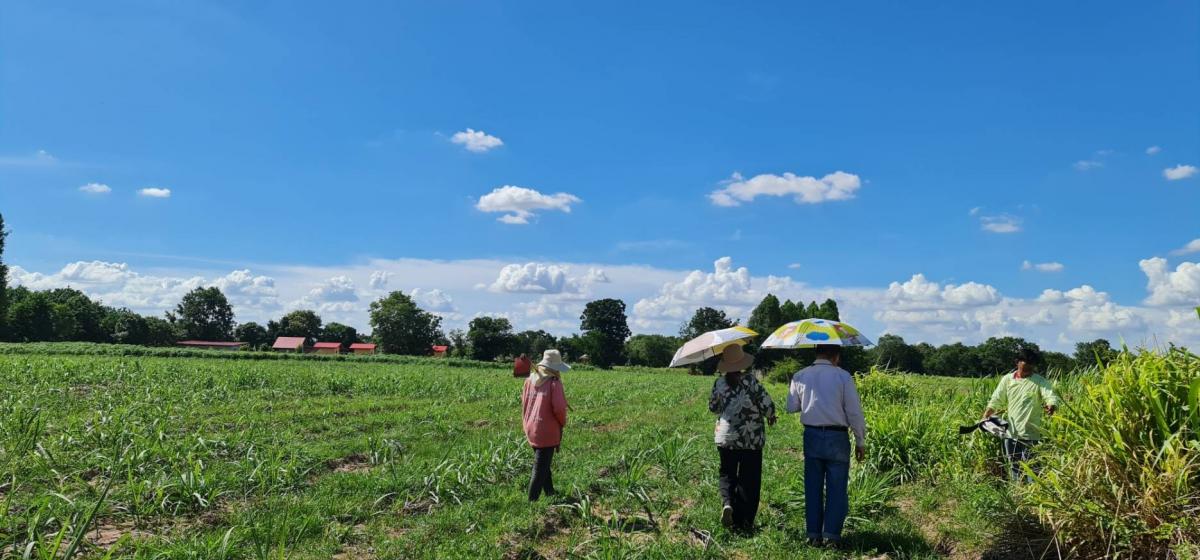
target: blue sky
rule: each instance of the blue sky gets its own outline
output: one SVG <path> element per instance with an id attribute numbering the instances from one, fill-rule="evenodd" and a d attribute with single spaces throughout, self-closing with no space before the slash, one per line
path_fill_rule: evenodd
<path id="1" fill-rule="evenodd" d="M 507 314 L 520 326 L 568 332 L 585 297 L 616 296 L 643 310 L 636 330 L 673 332 L 688 307 L 711 303 L 738 314 L 770 287 L 794 296 L 842 295 L 865 328 L 939 342 L 1001 334 L 1025 335 L 1053 346 L 1095 335 L 1194 341 L 1200 334 L 1177 315 L 1200 303 L 1198 223 L 1200 179 L 1200 7 L 1194 2 L 1010 5 L 613 3 L 578 5 L 471 3 L 123 2 L 60 4 L 17 0 L 0 7 L 0 206 L 12 234 L 6 256 L 30 285 L 76 285 L 119 304 L 155 312 L 188 283 L 261 279 L 239 308 L 239 318 L 259 320 L 301 305 L 363 325 L 372 272 L 382 273 L 374 288 L 439 291 L 430 301 L 454 326 L 479 313 Z M 508 265 L 519 265 L 533 279 L 500 282 Z M 709 195 L 727 188 L 744 196 L 731 207 Z M 486 134 L 481 146 L 453 141 L 468 129 Z M 977 298 L 957 299 L 946 287 L 979 286 Z M 1085 285 L 1106 295 L 1057 298 Z M 764 192 L 808 192 L 808 203 Z M 169 197 L 138 194 L 145 188 L 168 189 Z M 1008 315 L 998 323 L 979 318 L 998 310 Z M 1040 309 L 1055 309 L 1052 318 L 1030 319 Z M 714 261 L 731 256 L 728 277 Z M 738 268 L 746 266 L 749 284 L 738 284 Z M 88 184 L 105 185 L 108 192 L 82 192 Z"/>

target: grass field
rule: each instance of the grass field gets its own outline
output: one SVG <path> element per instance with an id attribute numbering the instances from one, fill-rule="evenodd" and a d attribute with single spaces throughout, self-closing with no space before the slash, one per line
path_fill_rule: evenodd
<path id="1" fill-rule="evenodd" d="M 662 370 L 578 371 L 564 377 L 572 414 L 555 466 L 556 500 L 530 505 L 524 496 L 532 457 L 519 428 L 520 381 L 500 368 L 442 366 L 436 361 L 389 363 L 7 354 L 0 357 L 0 557 L 273 558 L 717 558 L 842 557 L 847 554 L 804 546 L 801 430 L 796 418 L 786 417 L 768 433 L 759 532 L 746 538 L 720 528 L 711 417 L 705 404 L 713 379 Z M 865 465 L 854 465 L 848 539 L 858 557 L 1027 557 L 1051 545 L 1036 525 L 1015 517 L 1007 483 L 999 481 L 998 443 L 979 436 L 960 438 L 954 428 L 978 416 L 993 381 L 873 374 L 859 381 L 870 429 L 871 454 Z M 767 384 L 777 403 L 783 403 L 786 386 Z"/>

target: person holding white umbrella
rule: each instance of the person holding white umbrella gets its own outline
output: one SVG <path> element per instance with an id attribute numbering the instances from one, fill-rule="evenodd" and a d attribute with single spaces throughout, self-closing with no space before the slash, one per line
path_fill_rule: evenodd
<path id="1" fill-rule="evenodd" d="M 745 531 L 753 530 L 760 499 L 762 464 L 762 450 L 765 444 L 765 426 L 776 424 L 775 406 L 766 390 L 750 371 L 755 356 L 745 353 L 741 344 L 732 344 L 723 349 L 717 369 L 722 375 L 715 380 L 709 402 L 709 410 L 718 415 L 714 436 L 720 458 L 719 477 L 719 489 L 723 502 L 721 518 L 723 525 Z"/>

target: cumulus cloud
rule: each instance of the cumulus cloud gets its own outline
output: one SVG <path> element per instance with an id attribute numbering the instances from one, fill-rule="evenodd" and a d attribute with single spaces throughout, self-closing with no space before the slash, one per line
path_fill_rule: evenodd
<path id="1" fill-rule="evenodd" d="M 523 265 L 515 264 L 507 265 L 500 270 L 499 275 L 489 288 L 492 292 L 539 293 L 555 294 L 563 292 L 568 286 L 566 269 L 555 265 L 547 265 L 531 262 Z"/>
<path id="2" fill-rule="evenodd" d="M 169 198 L 172 194 L 171 190 L 167 188 L 151 187 L 139 189 L 138 194 L 141 196 L 151 198 Z"/>
<path id="3" fill-rule="evenodd" d="M 1163 169 L 1163 175 L 1167 180 L 1172 181 L 1185 179 L 1196 175 L 1198 170 L 1196 166 L 1180 164 L 1170 168 Z"/>
<path id="4" fill-rule="evenodd" d="M 1172 255 L 1185 255 L 1200 252 L 1200 238 L 1191 241 L 1179 249 L 1172 251 Z"/>
<path id="5" fill-rule="evenodd" d="M 1148 155 L 1153 155 L 1157 154 L 1162 151 L 1160 146 L 1154 145 L 1146 148 L 1145 153 Z"/>
<path id="6" fill-rule="evenodd" d="M 409 294 L 423 310 L 440 313 L 452 313 L 457 311 L 451 296 L 439 289 L 430 289 L 424 290 L 420 288 L 414 288 Z"/>
<path id="7" fill-rule="evenodd" d="M 959 285 L 949 284 L 943 286 L 936 282 L 929 281 L 923 274 L 914 274 L 907 282 L 892 282 L 886 290 L 886 300 L 894 309 L 921 310 L 974 307 L 996 303 L 1000 298 L 999 292 L 993 286 L 970 282 Z"/>
<path id="8" fill-rule="evenodd" d="M 1040 272 L 1060 272 L 1066 268 L 1062 263 L 1057 262 L 1033 263 L 1028 260 L 1024 260 L 1021 266 L 1021 270 L 1034 270 Z"/>
<path id="9" fill-rule="evenodd" d="M 1166 259 L 1155 257 L 1139 261 L 1139 266 L 1147 277 L 1147 289 L 1149 294 L 1144 303 L 1151 305 L 1165 305 L 1182 304 L 1194 306 L 1200 303 L 1200 264 L 1192 262 L 1185 262 L 1179 263 L 1174 271 L 1170 271 Z"/>
<path id="10" fill-rule="evenodd" d="M 854 197 L 856 192 L 861 186 L 861 180 L 857 175 L 840 171 L 836 171 L 819 179 L 811 176 L 799 176 L 789 172 L 782 175 L 762 174 L 746 179 L 739 173 L 734 173 L 731 178 L 723 183 L 724 187 L 709 194 L 709 198 L 714 205 L 727 207 L 736 206 L 749 202 L 760 196 L 791 196 L 797 204 L 814 204 L 837 200 L 846 200 Z"/>
<path id="11" fill-rule="evenodd" d="M 985 231 L 1002 234 L 1015 233 L 1021 231 L 1021 220 L 1016 217 L 1008 215 L 1000 215 L 996 216 L 980 216 L 981 228 Z"/>
<path id="12" fill-rule="evenodd" d="M 714 261 L 713 272 L 691 271 L 682 281 L 663 284 L 657 295 L 639 300 L 634 304 L 634 313 L 642 319 L 661 319 L 682 320 L 700 306 L 713 306 L 737 313 L 745 306 L 753 304 L 761 295 L 752 289 L 749 271 L 746 267 L 734 268 L 732 258 L 727 256 Z"/>
<path id="13" fill-rule="evenodd" d="M 109 194 L 112 190 L 108 185 L 99 183 L 89 183 L 82 186 L 77 189 L 81 192 L 89 194 Z"/>
<path id="14" fill-rule="evenodd" d="M 518 186 L 506 185 L 497 188 L 480 198 L 476 205 L 477 210 L 492 213 L 505 213 L 497 220 L 509 224 L 528 224 L 530 218 L 534 216 L 535 212 L 543 210 L 569 213 L 572 205 L 582 202 L 579 198 L 567 193 L 544 194 L 536 190 Z"/>
<path id="15" fill-rule="evenodd" d="M 371 273 L 368 283 L 369 288 L 373 290 L 381 291 L 386 289 L 390 278 L 393 275 L 389 272 L 376 270 Z"/>
<path id="16" fill-rule="evenodd" d="M 461 145 L 471 152 L 482 153 L 499 147 L 503 145 L 503 141 L 498 137 L 479 131 L 469 128 L 464 131 L 456 132 L 451 138 L 451 142 Z"/>
<path id="17" fill-rule="evenodd" d="M 318 302 L 353 302 L 359 299 L 353 280 L 345 275 L 340 275 L 332 277 L 313 288 L 308 295 L 311 301 Z"/>
<path id="18" fill-rule="evenodd" d="M 1103 162 L 1096 160 L 1081 160 L 1074 163 L 1073 166 L 1078 171 L 1084 172 L 1103 167 L 1104 166 Z"/>

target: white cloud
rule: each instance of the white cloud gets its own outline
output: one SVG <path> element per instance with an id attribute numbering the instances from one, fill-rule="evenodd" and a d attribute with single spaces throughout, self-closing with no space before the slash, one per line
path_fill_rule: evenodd
<path id="1" fill-rule="evenodd" d="M 980 219 L 982 229 L 989 232 L 1003 234 L 1021 232 L 1021 220 L 1017 217 L 1006 215 L 1000 215 L 998 216 L 982 216 Z"/>
<path id="2" fill-rule="evenodd" d="M 311 301 L 319 303 L 330 302 L 353 302 L 359 299 L 353 280 L 347 276 L 343 275 L 339 275 L 330 278 L 311 289 L 308 295 Z"/>
<path id="3" fill-rule="evenodd" d="M 666 319 L 677 321 L 687 318 L 697 307 L 708 306 L 719 308 L 735 315 L 739 314 L 745 306 L 754 304 L 763 296 L 751 288 L 751 278 L 747 267 L 733 268 L 732 257 L 723 257 L 714 261 L 713 272 L 692 271 L 681 281 L 664 283 L 656 296 L 640 299 L 634 306 L 634 313 L 643 320 Z"/>
<path id="4" fill-rule="evenodd" d="M 412 297 L 423 310 L 441 313 L 452 313 L 457 311 L 451 296 L 439 289 L 432 289 L 424 290 L 420 288 L 414 288 L 408 293 Z"/>
<path id="5" fill-rule="evenodd" d="M 368 283 L 370 289 L 379 291 L 386 290 L 389 280 L 392 275 L 391 273 L 384 271 L 373 271 L 370 276 Z"/>
<path id="6" fill-rule="evenodd" d="M 1029 259 L 1022 262 L 1021 270 L 1035 270 L 1039 272 L 1060 272 L 1066 268 L 1061 262 L 1032 263 Z"/>
<path id="7" fill-rule="evenodd" d="M 567 193 L 558 193 L 551 195 L 544 194 L 532 189 L 516 186 L 507 185 L 497 188 L 480 198 L 475 208 L 484 212 L 502 212 L 506 214 L 497 219 L 503 223 L 514 224 L 527 224 L 530 218 L 539 210 L 570 212 L 572 204 L 576 204 L 581 202 L 580 198 Z"/>
<path id="8" fill-rule="evenodd" d="M 787 268 L 795 270 L 795 269 L 799 269 L 803 266 L 799 263 L 791 263 L 787 265 Z"/>
<path id="9" fill-rule="evenodd" d="M 152 187 L 148 187 L 139 190 L 138 193 L 140 196 L 152 198 L 169 198 L 171 195 L 171 190 L 167 188 Z"/>
<path id="10" fill-rule="evenodd" d="M 1175 271 L 1170 271 L 1166 259 L 1155 257 L 1139 261 L 1139 266 L 1147 277 L 1147 288 L 1149 295 L 1144 302 L 1150 305 L 1165 305 L 1180 304 L 1194 306 L 1200 303 L 1200 264 L 1192 262 L 1183 262 L 1178 264 Z"/>
<path id="11" fill-rule="evenodd" d="M 1200 238 L 1191 241 L 1182 248 L 1172 251 L 1172 255 L 1185 255 L 1200 252 Z"/>
<path id="12" fill-rule="evenodd" d="M 477 131 L 468 127 L 465 131 L 456 132 L 451 138 L 451 142 L 464 146 L 469 151 L 478 153 L 482 153 L 499 147 L 503 145 L 503 141 L 498 137 L 486 133 L 482 131 Z"/>
<path id="13" fill-rule="evenodd" d="M 1172 168 L 1167 168 L 1163 170 L 1163 175 L 1166 179 L 1171 181 L 1189 178 L 1197 174 L 1198 168 L 1194 166 L 1190 165 L 1179 164 Z"/>
<path id="14" fill-rule="evenodd" d="M 1074 163 L 1073 166 L 1076 170 L 1084 172 L 1103 167 L 1104 166 L 1103 162 L 1096 160 L 1081 160 Z"/>
<path id="15" fill-rule="evenodd" d="M 982 208 L 977 206 L 972 208 L 968 211 L 969 216 L 976 216 L 981 212 Z"/>
<path id="16" fill-rule="evenodd" d="M 1160 146 L 1154 145 L 1146 148 L 1145 153 L 1148 155 L 1153 155 L 1157 154 L 1162 151 Z"/>
<path id="17" fill-rule="evenodd" d="M 25 167 L 46 166 L 55 165 L 58 161 L 55 157 L 46 151 L 40 149 L 33 153 L 25 155 L 18 155 L 0 156 L 0 166 Z"/>
<path id="18" fill-rule="evenodd" d="M 996 303 L 1000 298 L 999 292 L 993 286 L 970 282 L 959 285 L 949 284 L 944 286 L 928 280 L 923 274 L 915 274 L 905 283 L 892 282 L 886 290 L 885 297 L 890 306 L 896 309 L 915 310 L 955 309 L 980 306 Z"/>
<path id="19" fill-rule="evenodd" d="M 89 183 L 82 186 L 77 189 L 81 192 L 89 194 L 109 194 L 112 190 L 108 185 L 97 183 Z"/>
<path id="20" fill-rule="evenodd" d="M 814 204 L 836 200 L 846 200 L 854 197 L 856 192 L 861 186 L 861 179 L 856 175 L 841 171 L 837 171 L 818 179 L 811 176 L 798 176 L 789 172 L 782 175 L 761 174 L 747 180 L 739 173 L 734 173 L 731 178 L 723 183 L 724 187 L 709 194 L 711 202 L 718 206 L 730 207 L 753 201 L 757 196 L 792 196 L 796 204 Z"/>
<path id="21" fill-rule="evenodd" d="M 486 286 L 489 291 L 499 293 L 566 294 L 587 295 L 592 285 L 612 283 L 604 269 L 592 267 L 581 277 L 573 277 L 569 275 L 570 267 L 531 262 L 524 264 L 510 264 L 503 267 L 495 280 Z"/>

